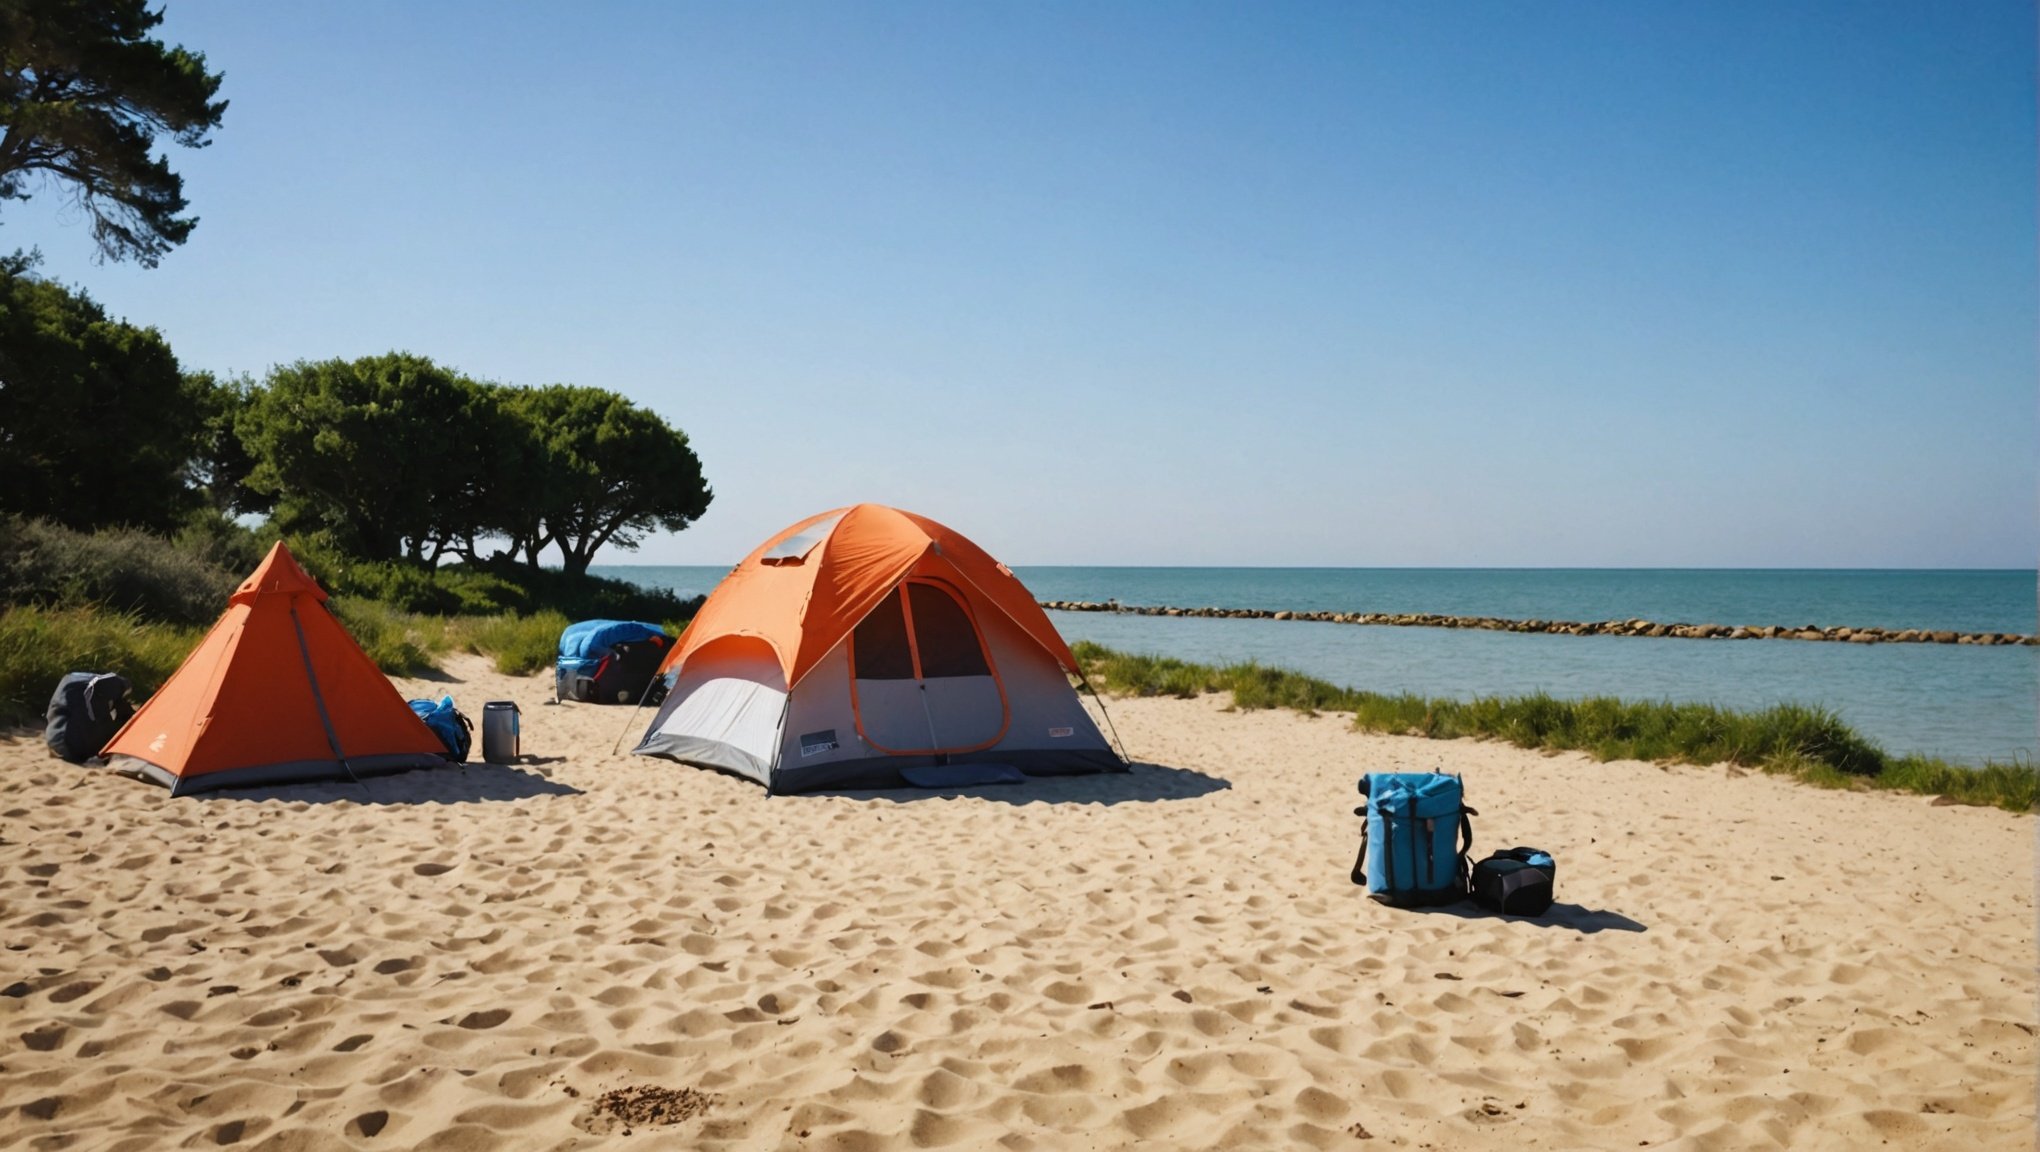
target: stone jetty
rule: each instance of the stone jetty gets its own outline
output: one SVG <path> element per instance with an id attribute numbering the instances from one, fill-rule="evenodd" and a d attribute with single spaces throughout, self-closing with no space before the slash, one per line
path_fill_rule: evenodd
<path id="1" fill-rule="evenodd" d="M 1379 626 L 1428 627 L 1587 636 L 1606 635 L 1722 640 L 1774 639 L 1868 644 L 1881 643 L 1931 643 L 1981 646 L 2040 645 L 2040 637 L 2011 633 L 1979 633 L 1939 630 L 1773 625 L 1740 625 L 1671 623 L 1634 619 L 1587 622 L 1444 615 L 1272 610 L 1207 607 L 1191 608 L 1080 601 L 1040 600 L 1043 609 L 1076 612 L 1104 612 L 1150 616 L 1297 621 Z"/>

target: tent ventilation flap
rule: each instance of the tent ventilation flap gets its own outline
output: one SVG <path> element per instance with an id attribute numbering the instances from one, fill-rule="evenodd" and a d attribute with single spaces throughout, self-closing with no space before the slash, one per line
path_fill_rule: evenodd
<path id="1" fill-rule="evenodd" d="M 770 566 L 795 565 L 803 563 L 810 552 L 828 537 L 843 516 L 839 514 L 819 521 L 802 531 L 778 544 L 759 559 L 759 563 Z"/>

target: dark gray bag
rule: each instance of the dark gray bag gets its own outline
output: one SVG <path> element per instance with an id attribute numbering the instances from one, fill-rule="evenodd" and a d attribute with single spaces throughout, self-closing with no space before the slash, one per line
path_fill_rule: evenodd
<path id="1" fill-rule="evenodd" d="M 82 764 L 99 753 L 134 713 L 135 709 L 128 698 L 129 684 L 122 676 L 110 673 L 72 672 L 60 680 L 47 709 L 45 739 L 53 754 L 69 762 Z"/>
<path id="2" fill-rule="evenodd" d="M 1507 915 L 1540 916 L 1551 907 L 1555 890 L 1555 860 L 1551 854 L 1536 848 L 1520 847 L 1496 852 L 1473 867 L 1470 892 L 1482 907 Z"/>

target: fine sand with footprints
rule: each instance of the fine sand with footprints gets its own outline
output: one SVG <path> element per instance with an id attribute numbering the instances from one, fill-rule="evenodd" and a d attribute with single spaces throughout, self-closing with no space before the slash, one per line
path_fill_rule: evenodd
<path id="1" fill-rule="evenodd" d="M 1117 728 L 1141 765 L 1133 774 L 941 794 L 767 798 L 753 783 L 608 751 L 626 721 L 621 709 L 547 705 L 544 679 L 504 679 L 471 658 L 405 693 L 521 701 L 528 763 L 194 799 L 53 760 L 27 736 L 0 746 L 0 1148 L 1118 1148 L 2030 1148 L 2035 1134 L 2035 954 L 2033 819 L 1893 794 L 1830 794 L 1770 778 L 1350 733 L 1338 718 L 1228 712 L 1219 698 L 1115 702 Z M 1543 922 L 1378 908 L 1349 883 L 1357 774 L 1442 768 L 1465 773 L 1479 853 L 1521 843 L 1556 852 L 1561 906 Z"/>

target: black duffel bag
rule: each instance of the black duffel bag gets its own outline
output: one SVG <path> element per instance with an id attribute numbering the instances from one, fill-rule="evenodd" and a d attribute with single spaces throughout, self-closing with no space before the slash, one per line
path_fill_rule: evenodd
<path id="1" fill-rule="evenodd" d="M 1538 916 L 1548 910 L 1554 900 L 1555 862 L 1551 854 L 1540 849 L 1518 847 L 1497 852 L 1478 862 L 1471 871 L 1470 892 L 1478 904 L 1487 909 L 1509 915 Z"/>

